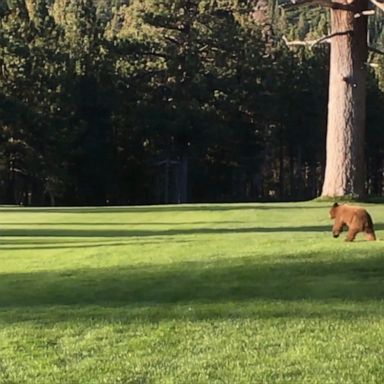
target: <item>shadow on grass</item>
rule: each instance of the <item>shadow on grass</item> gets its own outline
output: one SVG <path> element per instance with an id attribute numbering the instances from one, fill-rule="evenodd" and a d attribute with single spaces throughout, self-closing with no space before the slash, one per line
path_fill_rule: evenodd
<path id="1" fill-rule="evenodd" d="M 146 245 L 164 245 L 167 241 L 159 238 L 148 238 L 148 240 L 144 240 L 133 237 L 130 239 L 119 241 L 110 241 L 100 240 L 82 242 L 82 241 L 67 242 L 47 241 L 46 239 L 39 241 L 19 241 L 15 242 L 14 240 L 7 242 L 3 241 L 0 246 L 0 251 L 5 250 L 39 250 L 68 249 L 72 249 L 76 250 L 90 248 L 117 247 L 135 245 L 145 246 Z M 172 243 L 175 244 L 189 243 L 193 240 L 184 240 L 172 239 Z"/>
<path id="2" fill-rule="evenodd" d="M 133 229 L 100 229 L 96 228 L 92 229 L 71 229 L 53 228 L 48 229 L 28 228 L 24 229 L 14 228 L 5 228 L 0 231 L 2 237 L 91 237 L 141 237 L 164 236 L 194 235 L 201 234 L 221 234 L 258 233 L 293 232 L 323 232 L 331 230 L 331 226 L 309 226 L 287 227 L 262 227 L 258 226 L 250 227 L 218 228 L 204 227 L 195 228 L 177 229 L 154 230 L 146 229 L 141 230 Z"/>
<path id="3" fill-rule="evenodd" d="M 101 269 L 4 274 L 0 275 L 0 307 L 7 308 L 58 306 L 67 305 L 116 307 L 120 306 L 165 305 L 187 305 L 191 303 L 221 303 L 230 302 L 239 303 L 256 300 L 298 301 L 302 300 L 321 301 L 335 299 L 360 302 L 384 299 L 384 259 L 378 250 L 371 258 L 327 263 L 314 261 L 315 255 L 307 261 L 287 257 L 285 262 L 256 264 L 253 258 L 222 260 L 208 263 L 194 262 L 165 265 L 150 265 Z M 350 250 L 352 258 L 354 250 Z"/>
<path id="4" fill-rule="evenodd" d="M 29 223 L 21 222 L 17 223 L 11 222 L 0 222 L 0 226 L 23 226 L 21 227 L 30 226 L 47 226 L 52 227 L 81 226 L 94 227 L 102 226 L 106 227 L 125 226 L 164 226 L 195 225 L 221 225 L 228 224 L 233 225 L 243 223 L 245 222 L 243 221 L 234 220 L 230 221 L 215 221 L 207 220 L 205 221 L 199 221 L 177 222 L 177 221 L 159 222 L 151 221 L 133 222 L 128 221 L 124 222 L 110 222 L 106 221 L 102 222 L 57 222 L 27 222 Z"/>
<path id="5" fill-rule="evenodd" d="M 42 208 L 26 207 L 0 207 L 0 212 L 42 213 L 79 213 L 83 214 L 116 213 L 133 213 L 148 212 L 152 213 L 157 212 L 171 213 L 176 212 L 193 212 L 200 211 L 207 212 L 243 210 L 299 209 L 325 209 L 330 205 L 309 205 L 294 203 L 255 203 L 233 204 L 206 204 L 202 205 L 198 204 L 182 205 L 145 206 L 99 207 L 66 207 L 54 208 L 46 207 Z"/>
<path id="6" fill-rule="evenodd" d="M 4 228 L 0 230 L 1 237 L 42 237 L 46 238 L 53 237 L 93 238 L 95 237 L 99 238 L 148 237 L 191 235 L 199 235 L 204 234 L 208 235 L 215 234 L 219 235 L 249 233 L 308 232 L 330 232 L 332 227 L 331 223 L 330 225 L 286 227 L 276 226 L 278 227 L 267 227 L 255 226 L 251 227 L 217 228 L 205 227 L 156 230 L 158 229 L 104 229 L 98 228 L 86 229 L 40 228 L 27 228 L 23 229 L 15 228 Z M 375 224 L 375 231 L 384 230 L 384 223 Z M 8 242 L 0 239 L 0 248 Z M 92 223 L 88 226 L 92 227 Z"/>

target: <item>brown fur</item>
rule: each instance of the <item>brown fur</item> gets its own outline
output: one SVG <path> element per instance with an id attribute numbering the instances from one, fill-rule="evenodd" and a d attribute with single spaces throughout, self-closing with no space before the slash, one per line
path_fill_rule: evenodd
<path id="1" fill-rule="evenodd" d="M 359 232 L 365 232 L 367 240 L 376 240 L 372 219 L 368 212 L 364 208 L 345 204 L 341 205 L 335 202 L 330 211 L 330 217 L 335 220 L 332 231 L 334 237 L 338 237 L 342 231 L 344 226 L 348 226 L 348 232 L 345 241 L 353 241 Z"/>

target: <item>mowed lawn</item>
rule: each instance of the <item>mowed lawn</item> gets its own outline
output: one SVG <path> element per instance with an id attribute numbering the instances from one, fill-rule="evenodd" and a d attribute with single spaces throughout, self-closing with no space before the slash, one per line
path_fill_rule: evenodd
<path id="1" fill-rule="evenodd" d="M 43 209 L 0 207 L 0 384 L 96 383 L 175 384 L 210 383 L 355 383 L 384 383 L 384 205 L 366 205 L 376 224 L 377 242 L 367 242 L 361 233 L 353 244 L 332 237 L 328 203 L 301 203 L 165 206 L 161 207 L 62 208 Z"/>

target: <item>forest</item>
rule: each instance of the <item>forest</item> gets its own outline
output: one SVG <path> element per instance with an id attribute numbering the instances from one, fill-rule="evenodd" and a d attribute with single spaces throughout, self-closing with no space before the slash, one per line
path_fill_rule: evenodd
<path id="1" fill-rule="evenodd" d="M 319 196 L 324 177 L 329 67 L 329 44 L 290 46 L 286 41 L 318 39 L 329 31 L 329 11 L 316 6 L 287 10 L 274 0 L 17 0 L 0 2 L 0 203 L 24 205 L 115 205 L 211 202 L 284 201 L 312 199 Z M 365 183 L 366 193 L 372 196 L 382 196 L 384 189 L 384 132 L 383 128 L 384 84 L 384 16 L 378 13 L 369 18 L 369 41 L 372 48 L 367 62 L 368 74 L 366 111 L 367 115 L 365 146 L 367 170 Z"/>

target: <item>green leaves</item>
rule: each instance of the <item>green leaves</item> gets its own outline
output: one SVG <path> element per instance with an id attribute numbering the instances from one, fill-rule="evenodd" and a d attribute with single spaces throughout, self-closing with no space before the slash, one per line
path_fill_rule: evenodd
<path id="1" fill-rule="evenodd" d="M 301 197 L 313 197 L 316 189 L 312 183 L 322 174 L 324 119 L 326 108 L 327 49 L 317 48 L 316 55 L 301 49 L 290 51 L 281 43 L 280 33 L 291 37 L 316 38 L 328 28 L 325 14 L 313 10 L 289 13 L 289 24 L 282 16 L 268 14 L 268 5 L 257 7 L 257 18 L 254 1 L 242 0 L 36 0 L 20 0 L 12 2 L 0 2 L 0 100 L 0 128 L 2 132 L 0 147 L 6 165 L 0 173 L 0 179 L 9 191 L 8 203 L 21 202 L 14 195 L 32 194 L 32 204 L 56 200 L 65 203 L 104 204 L 107 200 L 122 203 L 163 202 L 157 197 L 167 195 L 165 184 L 179 185 L 181 176 L 188 180 L 191 200 L 217 200 Z M 15 192 L 10 156 L 23 160 L 21 188 L 25 192 Z M 171 171 L 171 176 L 157 164 L 170 163 L 186 168 Z M 14 146 L 9 150 L 10 138 L 26 143 L 23 152 Z M 267 20 L 274 27 L 258 25 L 260 20 Z M 36 161 L 28 161 L 27 151 L 34 154 Z M 46 189 L 58 194 L 47 199 Z"/>

